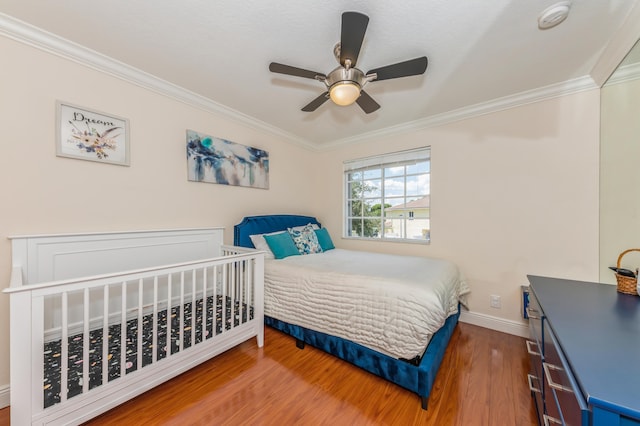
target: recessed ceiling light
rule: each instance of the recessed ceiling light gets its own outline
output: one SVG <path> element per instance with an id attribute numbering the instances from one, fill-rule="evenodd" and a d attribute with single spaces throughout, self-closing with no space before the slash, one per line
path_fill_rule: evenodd
<path id="1" fill-rule="evenodd" d="M 566 19 L 569 13 L 571 3 L 568 1 L 564 1 L 555 4 L 549 7 L 542 12 L 539 16 L 538 21 L 538 25 L 540 29 L 548 29 L 554 27 L 558 25 Z"/>

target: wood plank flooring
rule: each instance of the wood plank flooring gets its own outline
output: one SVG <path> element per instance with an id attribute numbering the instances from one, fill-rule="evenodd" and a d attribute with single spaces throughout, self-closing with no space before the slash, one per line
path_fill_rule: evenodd
<path id="1" fill-rule="evenodd" d="M 523 338 L 459 322 L 453 335 L 434 385 L 427 410 L 421 410 L 419 396 L 309 346 L 302 350 L 297 349 L 293 339 L 269 327 L 265 330 L 265 348 L 259 349 L 253 339 L 110 411 L 91 421 L 87 425 L 143 424 L 148 425 L 354 425 L 517 425 L 536 425 L 535 411 L 526 380 L 529 364 Z M 9 408 L 0 410 L 0 425 L 8 424 Z"/>

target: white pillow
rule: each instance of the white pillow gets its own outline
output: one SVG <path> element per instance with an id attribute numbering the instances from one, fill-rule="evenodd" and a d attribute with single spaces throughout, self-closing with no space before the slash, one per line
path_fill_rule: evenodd
<path id="1" fill-rule="evenodd" d="M 276 234 L 287 231 L 279 231 L 275 232 L 266 234 L 258 234 L 250 235 L 250 238 L 255 248 L 265 252 L 265 258 L 273 259 L 275 257 L 273 253 L 265 240 L 264 235 L 272 235 Z"/>

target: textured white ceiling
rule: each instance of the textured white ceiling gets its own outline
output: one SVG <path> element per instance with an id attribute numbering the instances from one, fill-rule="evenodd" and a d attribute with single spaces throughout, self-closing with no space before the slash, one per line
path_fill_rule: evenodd
<path id="1" fill-rule="evenodd" d="M 186 89 L 275 128 L 309 145 L 320 147 L 467 107 L 588 76 L 600 54 L 638 0 L 572 0 L 570 16 L 559 26 L 544 31 L 537 28 L 537 16 L 555 0 L 492 0 L 470 1 L 432 0 L 375 1 L 195 0 L 186 1 L 164 0 L 145 1 L 115 0 L 100 2 L 81 0 L 0 0 L 0 12 L 96 51 Z M 370 19 L 357 66 L 364 71 L 424 55 L 430 59 L 425 75 L 370 83 L 366 91 L 383 107 L 368 116 L 356 105 L 341 107 L 328 102 L 312 113 L 301 112 L 301 108 L 325 90 L 323 83 L 312 80 L 270 73 L 267 66 L 273 61 L 327 74 L 337 66 L 332 50 L 340 35 L 341 13 L 350 10 L 365 13 Z"/>

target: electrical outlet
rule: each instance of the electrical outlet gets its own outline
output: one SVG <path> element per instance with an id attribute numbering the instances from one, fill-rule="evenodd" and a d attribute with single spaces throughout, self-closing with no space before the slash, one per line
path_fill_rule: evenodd
<path id="1" fill-rule="evenodd" d="M 490 306 L 493 308 L 500 309 L 501 307 L 501 299 L 499 295 L 491 295 L 490 298 Z"/>

